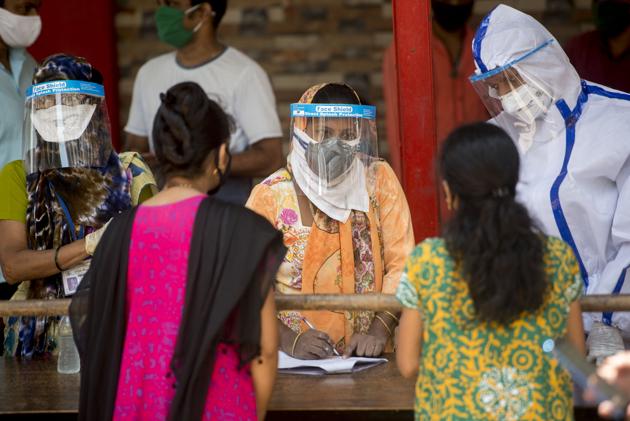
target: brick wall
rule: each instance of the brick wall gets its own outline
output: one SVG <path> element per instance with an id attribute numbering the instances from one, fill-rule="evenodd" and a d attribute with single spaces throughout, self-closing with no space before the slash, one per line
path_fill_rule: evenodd
<path id="1" fill-rule="evenodd" d="M 391 0 L 230 0 L 228 11 L 220 28 L 220 37 L 226 43 L 241 50 L 257 61 L 269 74 L 276 94 L 279 114 L 286 132 L 288 125 L 288 104 L 297 100 L 307 87 L 323 81 L 344 81 L 356 88 L 364 99 L 379 108 L 379 139 L 384 140 L 384 109 L 382 95 L 381 63 L 383 51 L 392 39 L 392 21 Z M 170 50 L 157 39 L 153 17 L 156 4 L 155 0 L 118 0 L 119 8 L 116 19 L 120 76 L 120 116 L 123 127 L 126 122 L 134 77 L 139 68 L 147 59 Z M 545 23 L 561 42 L 587 28 L 590 14 L 590 0 L 504 0 L 503 2 L 532 14 Z M 498 2 L 493 0 L 477 0 L 473 25 Z M 381 141 L 381 154 L 387 156 L 386 143 Z"/>

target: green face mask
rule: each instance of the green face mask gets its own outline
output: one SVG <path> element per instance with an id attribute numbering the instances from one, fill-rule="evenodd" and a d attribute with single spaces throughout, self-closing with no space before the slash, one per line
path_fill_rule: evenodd
<path id="1" fill-rule="evenodd" d="M 201 22 L 193 31 L 189 30 L 184 27 L 183 22 L 185 16 L 195 10 L 199 5 L 184 11 L 174 7 L 164 6 L 159 7 L 155 13 L 155 17 L 158 34 L 160 40 L 177 48 L 181 48 L 188 44 L 197 30 L 201 26 Z"/>

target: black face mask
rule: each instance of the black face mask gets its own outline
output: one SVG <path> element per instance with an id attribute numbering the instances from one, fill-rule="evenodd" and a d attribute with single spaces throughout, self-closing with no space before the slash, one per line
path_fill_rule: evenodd
<path id="1" fill-rule="evenodd" d="M 595 18 L 595 22 L 598 29 L 606 38 L 614 38 L 622 34 L 630 25 L 630 4 L 620 1 L 601 1 L 593 3 L 593 14 Z"/>
<path id="2" fill-rule="evenodd" d="M 467 4 L 452 5 L 436 0 L 432 0 L 431 5 L 432 5 L 433 17 L 440 27 L 449 32 L 456 32 L 464 28 L 473 11 L 474 1 Z"/>
<path id="3" fill-rule="evenodd" d="M 219 168 L 219 153 L 216 154 L 215 163 L 218 172 L 219 178 L 219 182 L 214 188 L 210 189 L 207 193 L 208 196 L 212 196 L 216 194 L 225 183 L 228 177 L 231 168 L 231 164 L 232 158 L 231 154 L 226 149 L 228 160 L 226 167 L 225 172 Z"/>
<path id="4" fill-rule="evenodd" d="M 326 141 L 319 143 L 310 143 L 306 150 L 305 157 L 310 169 L 319 177 L 329 182 L 335 180 L 349 170 L 353 163 L 356 153 L 356 149 L 344 141 L 335 139 Z M 326 174 L 320 174 L 319 167 L 320 159 L 323 159 Z"/>

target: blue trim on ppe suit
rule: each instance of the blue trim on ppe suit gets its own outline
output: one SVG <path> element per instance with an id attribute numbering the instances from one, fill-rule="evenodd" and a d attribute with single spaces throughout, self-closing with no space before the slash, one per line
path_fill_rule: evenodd
<path id="1" fill-rule="evenodd" d="M 566 130 L 566 151 L 561 171 L 553 185 L 550 194 L 551 203 L 555 220 L 562 239 L 570 245 L 574 251 L 579 264 L 581 274 L 583 278 L 586 290 L 589 284 L 588 274 L 578 250 L 563 212 L 559 196 L 559 189 L 567 174 L 567 170 L 574 144 L 575 144 L 575 126 L 581 115 L 583 106 L 588 100 L 588 95 L 599 95 L 609 98 L 630 101 L 630 94 L 608 91 L 600 87 L 588 84 L 582 80 L 582 90 L 575 108 L 571 111 L 563 99 L 556 102 L 556 106 L 564 119 Z M 630 266 L 626 266 L 622 271 L 612 292 L 613 295 L 619 294 L 625 282 L 625 277 L 626 271 Z M 602 321 L 608 325 L 612 325 L 612 311 L 603 313 Z"/>

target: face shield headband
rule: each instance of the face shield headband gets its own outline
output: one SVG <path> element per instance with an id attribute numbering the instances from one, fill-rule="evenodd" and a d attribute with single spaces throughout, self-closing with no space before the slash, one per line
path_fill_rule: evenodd
<path id="1" fill-rule="evenodd" d="M 481 73 L 470 76 L 469 79 L 472 83 L 480 82 L 490 77 L 498 74 L 504 71 L 525 60 L 534 54 L 551 44 L 555 39 L 549 39 L 544 43 L 521 56 L 511 61 L 504 65 L 490 70 L 482 71 Z M 483 63 L 479 57 L 477 60 L 480 69 L 487 69 Z"/>

